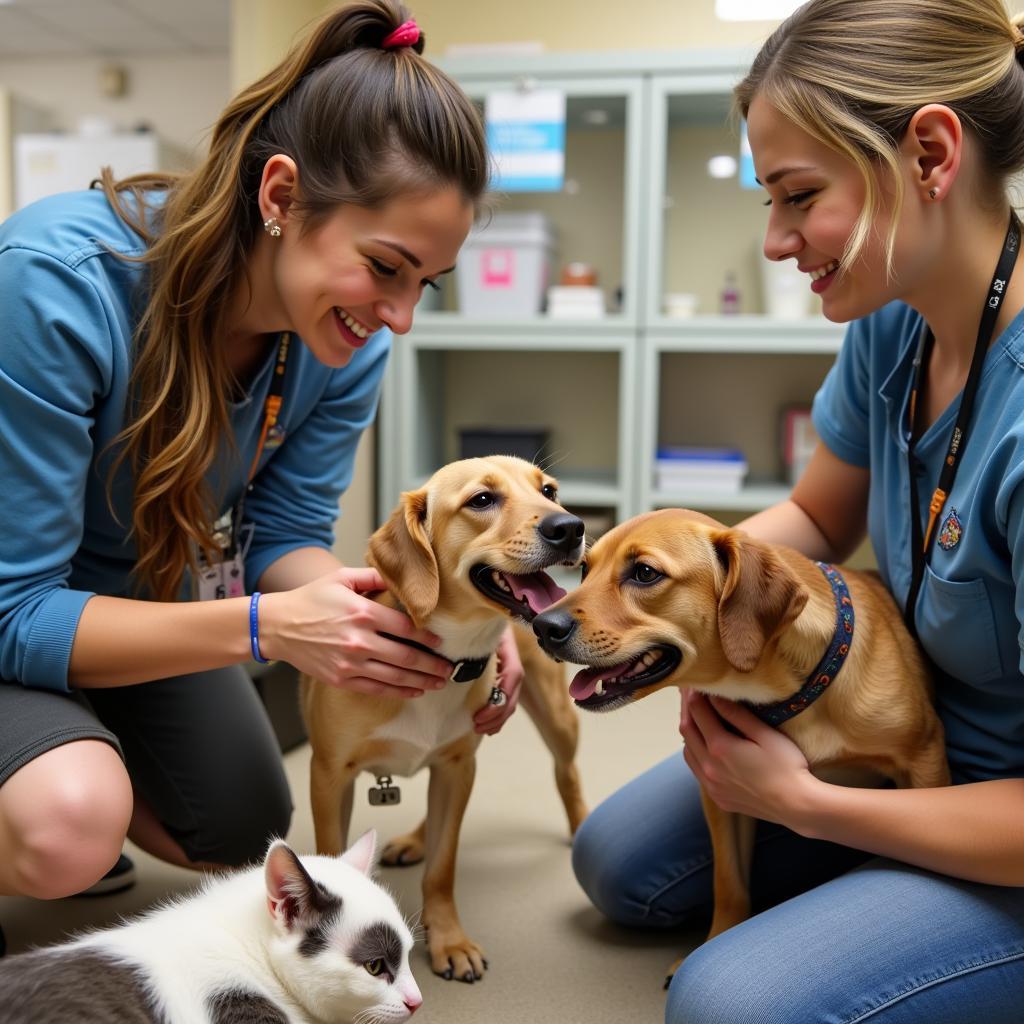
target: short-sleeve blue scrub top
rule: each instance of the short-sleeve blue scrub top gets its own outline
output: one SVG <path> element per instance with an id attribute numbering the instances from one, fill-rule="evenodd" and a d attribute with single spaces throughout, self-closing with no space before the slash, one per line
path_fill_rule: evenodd
<path id="1" fill-rule="evenodd" d="M 1024 400 L 1024 312 L 989 346 L 959 471 L 936 528 L 916 610 L 919 639 L 936 668 L 936 702 L 945 730 L 950 763 L 955 782 L 1024 776 Z M 921 316 L 903 303 L 894 303 L 850 325 L 838 358 L 814 400 L 813 421 L 824 444 L 841 460 L 871 470 L 868 530 L 883 579 L 902 609 L 909 589 L 912 569 L 910 515 L 917 515 L 923 527 L 959 406 L 959 395 L 919 439 L 914 448 L 919 507 L 911 509 L 908 457 L 908 407 L 914 354 L 923 325 Z"/>

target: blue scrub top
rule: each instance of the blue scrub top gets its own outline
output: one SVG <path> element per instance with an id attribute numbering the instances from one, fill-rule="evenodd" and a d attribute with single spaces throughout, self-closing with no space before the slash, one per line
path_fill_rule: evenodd
<path id="1" fill-rule="evenodd" d="M 146 264 L 122 258 L 144 254 L 145 242 L 114 213 L 101 190 L 56 195 L 26 207 L 0 225 L 0 503 L 0 681 L 66 691 L 69 655 L 82 609 L 92 595 L 130 596 L 136 551 L 129 533 L 133 484 L 125 465 L 114 480 L 108 500 L 111 443 L 122 429 L 134 352 L 133 335 L 146 290 Z M 392 334 L 386 329 L 375 333 L 344 368 L 321 365 L 297 336 L 290 345 L 279 424 L 282 443 L 265 447 L 244 508 L 252 539 L 244 562 L 250 588 L 270 564 L 296 547 L 332 547 L 339 495 L 349 485 L 358 438 L 374 416 Z M 276 352 L 275 346 L 243 395 L 229 405 L 230 432 L 208 477 L 220 513 L 235 506 L 247 485 L 249 466 L 257 451 Z"/>
<path id="2" fill-rule="evenodd" d="M 1024 485 L 1024 315 L 1022 311 L 988 351 L 958 473 L 938 522 L 917 606 L 916 619 L 920 640 L 936 669 L 936 698 L 955 781 L 1024 776 L 1024 629 Z M 838 458 L 871 471 L 868 528 L 882 577 L 902 609 L 905 603 L 912 571 L 910 514 L 916 514 L 923 527 L 961 399 L 959 395 L 916 442 L 918 506 L 912 513 L 908 461 L 908 407 L 914 354 L 923 325 L 922 317 L 903 303 L 894 303 L 849 326 L 839 357 L 814 400 L 813 421 L 824 443 Z"/>

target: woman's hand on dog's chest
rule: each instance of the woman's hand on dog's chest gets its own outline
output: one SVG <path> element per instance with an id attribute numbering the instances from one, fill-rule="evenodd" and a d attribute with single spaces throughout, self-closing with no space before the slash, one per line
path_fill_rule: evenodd
<path id="1" fill-rule="evenodd" d="M 685 742 L 684 757 L 708 796 L 724 810 L 790 826 L 804 789 L 815 782 L 806 759 L 798 747 L 785 735 L 762 722 L 746 708 L 729 700 L 707 697 L 692 690 L 683 689 L 679 730 Z"/>

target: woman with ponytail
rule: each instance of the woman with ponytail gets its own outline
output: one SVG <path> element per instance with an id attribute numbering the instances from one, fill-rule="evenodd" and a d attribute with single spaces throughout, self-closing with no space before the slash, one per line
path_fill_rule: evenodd
<path id="1" fill-rule="evenodd" d="M 670 979 L 666 1017 L 669 1024 L 975 1024 L 1018 1024 L 1024 1017 L 1024 306 L 1024 267 L 1016 265 L 1022 231 L 1011 204 L 1024 164 L 1024 37 L 1000 0 L 809 0 L 768 39 L 735 94 L 770 207 L 764 249 L 768 259 L 796 261 L 830 320 L 850 324 L 838 359 L 815 399 L 813 415 L 821 443 L 790 499 L 745 521 L 744 530 L 827 563 L 843 560 L 869 535 L 881 573 L 931 664 L 953 786 L 916 789 L 842 787 L 812 776 L 798 747 L 739 703 L 686 697 L 680 723 L 686 749 L 635 780 L 590 815 L 575 839 L 574 867 L 587 894 L 620 923 L 663 929 L 695 924 L 711 906 L 712 870 L 699 790 L 725 809 L 760 819 L 752 866 L 754 916 L 697 948 Z"/>
<path id="2" fill-rule="evenodd" d="M 338 497 L 349 483 L 357 441 L 373 417 L 392 334 L 406 334 L 422 291 L 451 269 L 487 191 L 487 156 L 478 112 L 453 82 L 421 57 L 424 37 L 398 0 L 360 0 L 328 14 L 273 71 L 234 98 L 214 127 L 208 157 L 193 173 L 114 179 L 106 172 L 93 190 L 51 197 L 14 214 L 0 229 L 0 473 L 5 501 L 0 532 L 0 893 L 54 898 L 90 888 L 116 862 L 126 835 L 159 858 L 181 865 L 237 865 L 263 855 L 268 836 L 286 833 L 292 806 L 273 735 L 244 667 L 251 660 L 280 659 L 342 688 L 414 698 L 445 683 L 449 662 L 401 640 L 432 646 L 438 638 L 362 595 L 384 588 L 375 570 L 342 567 L 331 553 Z M 516 685 L 522 670 L 505 644 L 507 682 Z M 493 732 L 508 709 L 494 709 L 477 726 Z"/>

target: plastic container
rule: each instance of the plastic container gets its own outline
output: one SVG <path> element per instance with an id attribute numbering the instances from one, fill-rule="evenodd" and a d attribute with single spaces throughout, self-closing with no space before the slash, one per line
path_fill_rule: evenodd
<path id="1" fill-rule="evenodd" d="M 726 274 L 719 300 L 719 312 L 723 315 L 735 315 L 741 313 L 741 298 L 735 273 L 729 270 Z"/>
<path id="2" fill-rule="evenodd" d="M 684 319 L 692 317 L 697 313 L 699 300 L 697 295 L 693 293 L 669 293 L 664 296 L 664 314 L 668 317 L 674 319 Z"/>
<path id="3" fill-rule="evenodd" d="M 761 257 L 762 283 L 765 313 L 770 317 L 784 319 L 799 319 L 809 315 L 812 295 L 809 276 L 799 271 L 795 260 L 773 261 Z"/>
<path id="4" fill-rule="evenodd" d="M 532 316 L 540 312 L 554 261 L 555 247 L 554 229 L 545 214 L 537 212 L 495 214 L 488 223 L 470 233 L 460 254 L 456 272 L 459 312 L 471 316 Z"/>

